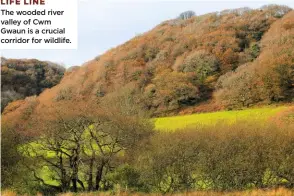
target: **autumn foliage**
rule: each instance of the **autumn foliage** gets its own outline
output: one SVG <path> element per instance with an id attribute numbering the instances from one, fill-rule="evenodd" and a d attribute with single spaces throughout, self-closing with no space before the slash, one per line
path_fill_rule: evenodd
<path id="1" fill-rule="evenodd" d="M 276 6 L 272 5 L 255 10 L 244 8 L 219 12 L 198 16 L 194 16 L 183 19 L 179 18 L 163 22 L 152 30 L 136 37 L 122 45 L 110 50 L 79 68 L 70 70 L 59 85 L 42 93 L 36 100 L 36 104 L 32 106 L 29 101 L 14 103 L 6 109 L 4 119 L 20 119 L 25 108 L 32 107 L 32 115 L 38 115 L 45 112 L 45 108 L 52 105 L 62 108 L 81 106 L 83 101 L 93 105 L 107 94 L 132 83 L 138 94 L 142 95 L 140 103 L 142 107 L 148 110 L 154 116 L 178 113 L 185 108 L 197 106 L 211 101 L 218 104 L 215 108 L 230 107 L 246 107 L 261 102 L 271 103 L 281 101 L 290 101 L 293 96 L 293 38 L 293 10 L 284 6 Z M 238 96 L 239 92 L 246 94 Z"/>
<path id="2" fill-rule="evenodd" d="M 277 189 L 281 186 L 290 189 L 294 187 L 294 155 L 293 112 L 292 108 L 278 115 L 271 124 L 256 122 L 237 122 L 233 124 L 219 124 L 208 127 L 196 125 L 177 132 L 154 132 L 153 122 L 149 117 L 250 107 L 255 105 L 288 103 L 293 101 L 294 93 L 294 12 L 286 6 L 269 5 L 255 10 L 247 8 L 236 9 L 196 16 L 191 12 L 187 12 L 175 19 L 163 22 L 150 31 L 138 36 L 79 67 L 72 68 L 67 71 L 59 84 L 49 89 L 44 90 L 43 86 L 37 85 L 37 95 L 10 103 L 4 110 L 1 123 L 4 153 L 3 184 L 5 188 L 14 188 L 20 193 L 34 193 L 56 194 L 60 192 L 101 191 L 126 192 L 140 192 L 164 194 L 170 193 L 202 191 L 241 191 L 249 189 Z M 44 79 L 48 82 L 44 67 L 40 68 L 37 60 L 36 72 L 32 74 L 39 82 Z M 10 72 L 9 67 L 4 67 L 3 73 Z M 282 193 L 288 194 L 288 190 L 280 189 Z M 59 73 L 57 69 L 53 69 L 53 73 Z M 257 194 L 264 192 L 257 190 Z"/>
<path id="3" fill-rule="evenodd" d="M 294 23 L 293 19 L 294 14 L 292 11 L 280 20 L 273 24 L 260 43 L 262 47 L 262 51 L 259 57 L 254 62 L 245 64 L 233 71 L 221 76 L 218 81 L 216 95 L 217 99 L 227 106 L 234 107 L 247 107 L 261 102 L 266 104 L 274 102 L 284 101 L 289 102 L 293 101 L 294 93 L 294 41 L 293 43 L 294 28 L 292 28 Z"/>

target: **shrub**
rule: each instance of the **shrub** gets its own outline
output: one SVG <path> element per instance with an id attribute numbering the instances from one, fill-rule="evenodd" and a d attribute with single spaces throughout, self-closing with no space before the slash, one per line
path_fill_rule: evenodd
<path id="1" fill-rule="evenodd" d="M 265 102 L 267 103 L 283 101 L 290 101 L 294 94 L 293 86 L 294 80 L 294 66 L 284 65 L 277 65 L 270 67 L 265 70 L 261 70 L 261 68 L 256 66 L 256 64 L 246 64 L 239 67 L 236 71 L 227 73 L 219 78 L 216 86 L 217 90 L 215 94 L 216 98 L 222 103 L 227 106 L 231 108 L 237 108 L 248 107 L 260 102 Z"/>
<path id="2" fill-rule="evenodd" d="M 98 85 L 96 92 L 96 96 L 99 97 L 104 97 L 106 93 L 105 88 L 104 86 L 100 84 L 101 85 Z"/>
<path id="3" fill-rule="evenodd" d="M 274 67 L 268 70 L 263 76 L 264 87 L 268 93 L 268 99 L 272 101 L 291 101 L 291 97 L 292 99 L 294 95 L 294 86 L 293 88 L 294 80 L 294 65 L 290 65 L 280 64 L 282 65 L 277 65 Z"/>
<path id="4" fill-rule="evenodd" d="M 277 127 L 272 124 L 261 124 L 258 122 L 239 122 L 233 125 L 218 124 L 212 127 L 192 126 L 181 131 L 165 133 L 167 132 L 157 133 L 153 138 L 151 148 L 139 158 L 144 164 L 141 168 L 143 181 L 149 181 L 149 188 L 154 191 L 159 191 L 163 193 L 170 192 L 198 190 L 243 190 L 253 188 L 270 188 L 280 186 L 293 187 L 293 165 L 294 155 L 293 151 L 294 137 L 293 127 Z"/>
<path id="5" fill-rule="evenodd" d="M 72 98 L 72 89 L 71 87 L 68 87 L 61 89 L 58 93 L 55 98 L 55 101 L 67 100 L 71 100 Z"/>
<path id="6" fill-rule="evenodd" d="M 262 100 L 260 96 L 261 96 L 263 88 L 257 83 L 257 76 L 251 68 L 250 65 L 243 65 L 236 70 L 236 72 L 230 72 L 220 77 L 216 86 L 218 90 L 215 94 L 216 98 L 223 104 L 231 108 L 237 108 L 248 107 Z"/>
<path id="7" fill-rule="evenodd" d="M 142 186 L 143 186 L 140 181 L 140 172 L 138 171 L 133 167 L 127 164 L 120 166 L 106 176 L 107 180 L 110 182 L 113 187 L 113 188 L 118 187 L 120 187 L 129 191 L 138 191 L 142 190 Z"/>
<path id="8" fill-rule="evenodd" d="M 156 112 L 166 112 L 175 110 L 182 106 L 193 105 L 200 101 L 201 97 L 198 87 L 193 84 L 191 79 L 184 73 L 166 71 L 157 75 L 152 81 L 152 88 L 146 88 L 144 95 L 145 96 L 150 98 L 150 91 L 153 95 L 153 99 L 150 101 L 146 99 L 147 108 L 152 108 L 156 110 Z"/>
<path id="9" fill-rule="evenodd" d="M 181 43 L 178 44 L 174 47 L 171 55 L 176 59 L 177 57 L 183 54 L 187 51 L 187 47 L 186 47 Z"/>
<path id="10" fill-rule="evenodd" d="M 28 97 L 25 99 L 26 103 L 24 111 L 23 109 L 22 118 L 25 120 L 27 120 L 31 118 L 31 116 L 33 113 L 35 109 L 39 103 L 39 99 L 38 101 L 37 96 L 31 96 L 33 97 Z"/>
<path id="11" fill-rule="evenodd" d="M 14 101 L 17 100 L 24 98 L 22 94 L 15 92 L 17 91 L 12 90 L 8 90 L 6 91 L 2 91 L 1 96 L 1 114 L 4 110 L 4 109 L 9 103 Z"/>
<path id="12" fill-rule="evenodd" d="M 147 62 L 151 61 L 156 58 L 157 53 L 158 55 L 159 49 L 155 47 L 150 47 L 152 48 L 147 48 L 145 51 L 144 58 L 145 62 Z"/>
<path id="13" fill-rule="evenodd" d="M 108 69 L 112 69 L 113 68 L 115 64 L 113 60 L 109 60 L 104 62 L 104 67 L 106 67 Z"/>
<path id="14" fill-rule="evenodd" d="M 140 77 L 142 74 L 142 70 L 138 70 L 134 72 L 131 74 L 131 79 L 137 81 Z"/>
<path id="15" fill-rule="evenodd" d="M 251 55 L 253 58 L 257 58 L 259 56 L 260 52 L 260 46 L 258 44 L 254 43 L 255 44 L 252 44 L 250 49 L 251 53 Z"/>
<path id="16" fill-rule="evenodd" d="M 203 51 L 198 51 L 194 52 L 185 58 L 183 65 L 179 67 L 179 71 L 186 72 L 192 72 L 196 73 L 196 76 L 201 83 L 203 83 L 206 78 L 210 75 L 211 75 L 218 70 L 219 66 L 219 62 L 218 62 L 217 58 L 207 52 Z"/>

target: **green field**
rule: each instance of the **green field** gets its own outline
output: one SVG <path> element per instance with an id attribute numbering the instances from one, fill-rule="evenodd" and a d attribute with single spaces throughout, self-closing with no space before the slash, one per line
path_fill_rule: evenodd
<path id="1" fill-rule="evenodd" d="M 213 126 L 219 123 L 224 123 L 233 124 L 239 121 L 256 121 L 261 123 L 266 122 L 272 117 L 273 117 L 279 112 L 287 108 L 286 106 L 282 106 L 278 107 L 266 107 L 253 109 L 249 109 L 236 111 L 223 111 L 211 113 L 205 113 L 189 115 L 159 118 L 155 119 L 155 126 L 156 130 L 165 131 L 173 131 L 189 127 L 198 126 Z"/>

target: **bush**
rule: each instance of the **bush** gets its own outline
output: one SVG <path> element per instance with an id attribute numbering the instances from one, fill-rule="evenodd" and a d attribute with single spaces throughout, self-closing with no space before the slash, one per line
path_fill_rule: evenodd
<path id="1" fill-rule="evenodd" d="M 68 87 L 61 89 L 58 93 L 55 98 L 56 101 L 67 100 L 71 100 L 72 98 L 72 89 L 71 87 Z"/>
<path id="2" fill-rule="evenodd" d="M 142 190 L 142 184 L 140 181 L 140 172 L 138 171 L 133 167 L 127 164 L 125 165 L 123 165 L 117 168 L 107 176 L 106 177 L 108 181 L 112 184 L 113 188 L 117 187 L 121 187 L 121 188 L 126 190 L 127 191 L 138 191 Z"/>
<path id="3" fill-rule="evenodd" d="M 268 103 L 284 101 L 290 101 L 294 95 L 293 85 L 294 81 L 294 66 L 283 65 L 279 65 L 272 68 L 268 68 L 268 70 L 263 70 L 263 73 L 258 73 L 256 68 L 251 64 L 247 65 L 240 66 L 235 72 L 230 72 L 220 77 L 218 81 L 216 86 L 217 90 L 215 94 L 217 100 L 226 106 L 233 108 L 237 108 L 248 107 L 260 102 L 264 102 Z"/>
<path id="4" fill-rule="evenodd" d="M 147 48 L 145 51 L 144 58 L 145 62 L 147 62 L 151 61 L 156 58 L 157 53 L 158 55 L 159 49 L 155 47 L 150 47 L 152 48 Z"/>
<path id="5" fill-rule="evenodd" d="M 136 81 L 139 80 L 140 76 L 141 76 L 143 71 L 141 70 L 136 70 L 138 71 L 134 71 L 131 75 L 131 80 L 132 80 Z"/>
<path id="6" fill-rule="evenodd" d="M 166 71 L 159 74 L 151 81 L 152 83 L 145 89 L 144 96 L 146 97 L 145 101 L 146 107 L 152 110 L 156 110 L 155 113 L 160 112 L 166 112 L 175 110 L 182 106 L 193 105 L 200 101 L 201 97 L 199 90 L 197 86 L 193 84 L 192 79 L 184 73 L 174 72 L 170 71 Z M 151 96 L 153 99 L 149 100 Z M 148 88 L 151 87 L 153 88 Z"/>
<path id="7" fill-rule="evenodd" d="M 198 190 L 243 190 L 251 188 L 271 188 L 279 186 L 293 187 L 294 178 L 293 177 L 294 172 L 293 168 L 294 154 L 293 150 L 294 138 L 293 126 L 285 127 L 277 127 L 271 124 L 267 125 L 256 122 L 239 122 L 233 125 L 218 124 L 214 126 L 206 127 L 196 126 L 172 133 L 159 133 L 155 135 L 152 141 L 152 147 L 144 154 L 139 158 L 144 166 L 141 168 L 143 181 L 148 181 L 149 187 L 152 191 L 170 192 Z"/>
<path id="8" fill-rule="evenodd" d="M 171 54 L 174 58 L 175 59 L 179 56 L 180 56 L 185 53 L 188 49 L 188 48 L 181 43 L 177 44 L 173 49 L 172 54 Z"/>
<path id="9" fill-rule="evenodd" d="M 216 86 L 218 90 L 215 94 L 217 100 L 226 106 L 230 108 L 239 108 L 248 107 L 260 101 L 262 97 L 260 97 L 262 89 L 255 81 L 256 80 L 256 76 L 253 71 L 250 71 L 250 65 L 243 65 L 236 70 L 236 72 L 230 72 L 220 77 Z"/>
<path id="10" fill-rule="evenodd" d="M 255 43 L 256 44 L 252 44 L 251 49 L 250 47 L 251 55 L 253 58 L 257 58 L 259 56 L 260 52 L 260 46 L 259 45 Z"/>
<path id="11" fill-rule="evenodd" d="M 9 103 L 14 101 L 17 100 L 24 98 L 22 94 L 15 92 L 17 91 L 12 90 L 8 90 L 6 91 L 2 91 L 1 96 L 1 114 L 4 110 L 4 109 Z"/>
<path id="12" fill-rule="evenodd" d="M 179 71 L 185 72 L 193 72 L 197 75 L 196 76 L 201 83 L 203 83 L 206 78 L 210 75 L 211 75 L 218 70 L 219 66 L 219 62 L 218 62 L 217 58 L 207 52 L 203 51 L 198 51 L 194 52 L 185 58 L 183 65 L 179 67 Z"/>

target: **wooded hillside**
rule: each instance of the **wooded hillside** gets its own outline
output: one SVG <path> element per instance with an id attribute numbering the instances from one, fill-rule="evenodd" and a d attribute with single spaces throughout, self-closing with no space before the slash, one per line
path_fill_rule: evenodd
<path id="1" fill-rule="evenodd" d="M 46 116 L 47 108 L 52 107 L 60 109 L 71 107 L 83 107 L 87 105 L 93 107 L 108 94 L 124 87 L 130 88 L 132 98 L 136 94 L 137 103 L 153 116 L 160 116 L 176 114 L 187 109 L 203 106 L 202 111 L 248 107 L 258 104 L 269 104 L 279 102 L 291 102 L 293 98 L 293 69 L 294 61 L 293 57 L 294 13 L 290 8 L 283 6 L 269 5 L 256 10 L 245 8 L 230 10 L 198 16 L 180 17 L 173 20 L 165 21 L 150 31 L 134 38 L 122 45 L 110 50 L 104 54 L 85 64 L 78 69 L 74 69 L 68 72 L 60 84 L 44 92 L 40 96 L 11 104 L 5 111 L 4 121 L 19 123 L 19 119 L 31 119 L 35 116 Z M 26 118 L 21 118 L 25 112 Z"/>
<path id="2" fill-rule="evenodd" d="M 65 72 L 65 68 L 53 63 L 49 62 L 44 62 L 32 59 L 30 60 L 6 59 L 1 57 L 1 113 L 4 109 L 10 102 L 34 95 L 38 95 L 46 89 L 54 86 L 59 83 Z"/>

